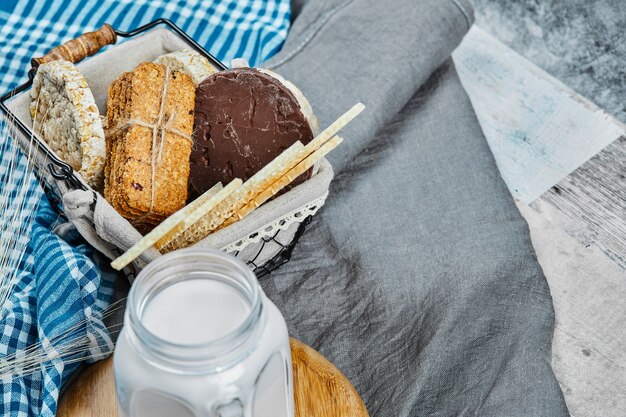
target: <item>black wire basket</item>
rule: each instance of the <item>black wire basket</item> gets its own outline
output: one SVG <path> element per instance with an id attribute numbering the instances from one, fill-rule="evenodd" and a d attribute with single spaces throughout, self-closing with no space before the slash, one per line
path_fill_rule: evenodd
<path id="1" fill-rule="evenodd" d="M 81 190 L 95 192 L 88 187 L 73 170 L 71 166 L 62 160 L 42 141 L 36 136 L 23 117 L 16 113 L 11 104 L 12 100 L 24 93 L 32 86 L 34 76 L 37 70 L 38 59 L 33 59 L 31 68 L 28 73 L 28 81 L 0 97 L 0 108 L 5 114 L 7 119 L 14 126 L 16 131 L 22 138 L 20 142 L 22 147 L 35 145 L 40 156 L 36 165 L 35 172 L 53 205 L 64 215 L 64 208 L 62 202 L 62 193 L 67 190 Z M 254 271 L 258 277 L 262 277 L 289 261 L 294 248 L 311 219 L 311 214 L 298 220 L 297 230 L 288 233 L 283 229 L 278 229 L 270 234 L 259 239 L 255 248 L 255 254 L 248 253 L 244 260 Z M 167 19 L 158 19 L 131 31 L 125 32 L 114 29 L 108 25 L 103 26 L 99 31 L 106 30 L 111 34 L 112 41 L 107 43 L 115 44 L 119 38 L 126 39 L 131 39 L 144 34 L 158 27 L 162 27 L 172 32 L 178 37 L 190 48 L 195 50 L 207 58 L 211 64 L 220 70 L 228 69 L 225 65 L 213 56 L 178 27 Z M 101 49 L 99 48 L 86 53 L 81 59 L 94 54 Z M 241 256 L 241 251 L 237 250 L 230 252 L 236 256 Z M 128 248 L 115 248 L 118 254 Z M 271 250 L 272 256 L 268 258 L 266 253 Z"/>

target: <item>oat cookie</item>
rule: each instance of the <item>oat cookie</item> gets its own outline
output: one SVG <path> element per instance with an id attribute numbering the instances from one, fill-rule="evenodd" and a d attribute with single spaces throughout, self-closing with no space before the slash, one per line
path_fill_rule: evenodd
<path id="1" fill-rule="evenodd" d="M 191 138 L 195 92 L 195 86 L 189 76 L 160 64 L 142 63 L 131 72 L 123 73 L 110 87 L 107 108 L 107 145 L 108 149 L 105 188 L 105 197 L 120 214 L 142 229 L 147 230 L 184 206 L 187 198 L 187 181 L 189 173 L 189 157 L 192 145 Z"/>

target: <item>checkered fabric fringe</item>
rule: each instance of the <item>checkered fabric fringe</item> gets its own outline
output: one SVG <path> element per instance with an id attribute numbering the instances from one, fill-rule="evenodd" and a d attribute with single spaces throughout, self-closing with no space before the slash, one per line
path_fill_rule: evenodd
<path id="1" fill-rule="evenodd" d="M 102 322 L 102 315 L 112 296 L 114 273 L 98 263 L 100 259 L 71 226 L 53 210 L 35 177 L 28 169 L 25 155 L 16 152 L 6 129 L 0 129 L 0 204 L 2 218 L 10 218 L 14 210 L 21 210 L 23 221 L 32 217 L 32 222 L 13 229 L 21 232 L 10 238 L 23 240 L 27 247 L 22 258 L 19 253 L 8 253 L 19 264 L 10 298 L 0 309 L 0 409 L 5 416 L 55 416 L 60 389 L 82 361 L 100 357 L 111 349 L 111 341 Z M 129 30 L 161 17 L 170 19 L 217 57 L 227 63 L 234 57 L 245 57 L 252 65 L 259 64 L 279 50 L 287 34 L 290 15 L 289 0 L 258 0 L 254 1 L 218 0 L 159 1 L 137 0 L 0 0 L 0 92 L 6 91 L 25 81 L 31 57 L 44 55 L 50 48 L 107 23 L 120 30 Z M 45 355 L 35 372 L 25 375 L 3 373 L 10 355 L 25 355 L 27 348 L 40 343 Z M 88 350 L 70 355 L 58 355 L 57 349 L 65 342 L 80 340 L 88 346 Z M 0 233 L 8 229 L 0 220 Z"/>

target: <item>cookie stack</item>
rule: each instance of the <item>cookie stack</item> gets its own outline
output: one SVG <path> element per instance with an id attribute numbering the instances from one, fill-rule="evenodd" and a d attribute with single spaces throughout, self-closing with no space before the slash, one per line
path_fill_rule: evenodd
<path id="1" fill-rule="evenodd" d="M 142 63 L 131 72 L 124 73 L 109 86 L 107 109 L 107 132 L 104 196 L 115 209 L 137 227 L 144 228 L 155 225 L 185 205 L 187 198 L 187 184 L 189 173 L 189 159 L 192 148 L 193 115 L 195 95 L 195 86 L 191 78 L 183 73 L 155 63 Z"/>

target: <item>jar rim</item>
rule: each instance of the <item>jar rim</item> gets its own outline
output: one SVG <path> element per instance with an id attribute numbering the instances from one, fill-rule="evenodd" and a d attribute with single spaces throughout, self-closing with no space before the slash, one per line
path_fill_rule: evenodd
<path id="1" fill-rule="evenodd" d="M 132 286 L 128 298 L 127 315 L 134 335 L 142 345 L 147 347 L 161 359 L 172 360 L 178 362 L 195 362 L 212 363 L 218 361 L 222 366 L 228 357 L 234 356 L 253 341 L 254 331 L 258 326 L 262 310 L 261 292 L 254 272 L 240 260 L 224 252 L 206 248 L 185 248 L 162 255 L 151 262 L 139 273 Z M 150 330 L 142 323 L 141 316 L 143 310 L 155 293 L 167 287 L 189 279 L 189 270 L 180 267 L 182 260 L 189 266 L 194 261 L 201 265 L 220 267 L 229 272 L 229 278 L 242 280 L 246 285 L 236 287 L 242 294 L 247 296 L 251 308 L 245 320 L 231 331 L 215 339 L 194 343 L 184 343 L 172 341 L 159 336 Z M 149 288 L 142 293 L 142 286 L 158 286 L 161 281 L 161 285 L 157 289 Z M 155 277 L 161 279 L 155 283 L 147 283 Z"/>

